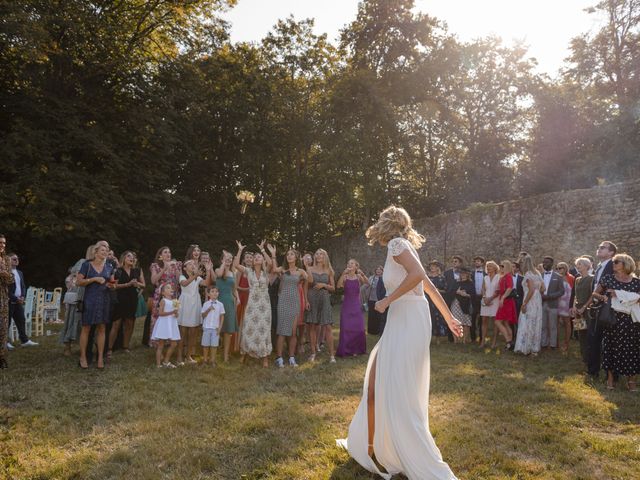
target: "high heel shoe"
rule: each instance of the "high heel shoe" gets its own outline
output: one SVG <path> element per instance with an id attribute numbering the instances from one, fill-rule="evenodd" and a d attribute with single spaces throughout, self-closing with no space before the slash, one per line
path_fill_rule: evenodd
<path id="1" fill-rule="evenodd" d="M 85 370 L 89 368 L 87 364 L 83 366 L 81 360 L 79 360 L 78 365 L 80 368 Z"/>

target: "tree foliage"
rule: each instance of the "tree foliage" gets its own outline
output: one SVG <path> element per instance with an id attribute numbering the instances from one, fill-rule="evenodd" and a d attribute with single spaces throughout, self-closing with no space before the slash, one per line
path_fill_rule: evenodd
<path id="1" fill-rule="evenodd" d="M 238 237 L 251 242 L 267 236 L 280 245 L 315 248 L 324 238 L 354 228 L 365 228 L 386 204 L 401 203 L 415 215 L 429 215 L 461 208 L 473 202 L 499 201 L 521 195 L 592 185 L 601 179 L 616 180 L 638 174 L 640 77 L 639 0 L 607 0 L 596 3 L 591 11 L 602 19 L 602 29 L 574 39 L 562 78 L 556 81 L 535 74 L 535 61 L 520 44 L 508 48 L 496 37 L 461 43 L 438 18 L 415 12 L 413 0 L 368 0 L 360 3 L 357 17 L 344 27 L 338 45 L 313 32 L 313 20 L 281 19 L 260 43 L 232 43 L 219 12 L 234 6 L 233 0 L 24 1 L 0 3 L 0 219 L 0 229 L 26 260 L 28 273 L 33 282 L 55 285 L 90 242 L 106 237 L 118 252 L 128 247 L 140 251 L 144 264 L 160 245 L 169 244 L 179 258 L 185 246 L 195 241 L 216 255 Z M 242 215 L 238 192 L 253 192 L 255 199 Z"/>

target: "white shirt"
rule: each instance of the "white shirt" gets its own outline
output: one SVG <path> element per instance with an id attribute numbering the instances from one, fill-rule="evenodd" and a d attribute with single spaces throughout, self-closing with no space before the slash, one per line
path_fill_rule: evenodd
<path id="1" fill-rule="evenodd" d="M 517 288 L 517 283 L 518 275 L 516 274 L 517 275 L 512 275 L 513 285 L 513 289 L 516 290 Z"/>
<path id="2" fill-rule="evenodd" d="M 550 271 L 544 271 L 543 273 L 543 277 L 545 288 L 545 294 L 547 294 L 550 281 L 552 277 L 552 272 Z"/>
<path id="3" fill-rule="evenodd" d="M 597 268 L 595 273 L 596 275 L 594 286 L 594 292 L 597 287 L 599 283 L 606 266 L 611 260 L 612 259 L 608 259 L 604 261 L 600 263 L 600 264 Z"/>
<path id="4" fill-rule="evenodd" d="M 18 298 L 22 297 L 21 284 L 20 277 L 17 269 L 13 268 L 12 271 L 14 277 L 15 285 L 15 291 L 14 296 Z"/>
<path id="5" fill-rule="evenodd" d="M 460 280 L 460 274 L 459 272 L 454 270 L 453 272 L 454 278 L 458 283 Z"/>
<path id="6" fill-rule="evenodd" d="M 484 273 L 483 270 L 475 270 L 475 285 L 476 295 L 481 295 L 482 291 L 482 285 L 484 277 Z"/>
<path id="7" fill-rule="evenodd" d="M 220 318 L 225 312 L 224 306 L 219 300 L 213 301 L 209 300 L 204 303 L 202 308 L 201 313 L 205 313 L 209 308 L 212 304 L 214 308 L 206 316 L 203 321 L 202 328 L 205 329 L 216 329 L 220 327 Z"/>

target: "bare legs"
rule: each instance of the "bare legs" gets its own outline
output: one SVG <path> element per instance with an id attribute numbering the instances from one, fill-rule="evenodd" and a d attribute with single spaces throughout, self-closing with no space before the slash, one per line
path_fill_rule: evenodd
<path id="1" fill-rule="evenodd" d="M 88 339 L 91 327 L 90 325 L 83 325 L 81 330 L 80 339 L 80 366 L 83 368 L 88 368 L 88 364 L 86 354 Z"/>
<path id="2" fill-rule="evenodd" d="M 112 350 L 118 335 L 122 321 L 121 319 L 117 319 L 112 322 L 110 333 L 109 336 L 107 357 L 110 358 Z"/>
<path id="3" fill-rule="evenodd" d="M 171 356 L 177 345 L 177 341 L 173 340 L 169 341 L 169 346 L 164 357 L 164 362 L 163 359 L 163 351 L 165 344 L 166 340 L 156 340 L 157 344 L 156 349 L 156 363 L 157 367 L 161 367 L 163 365 L 168 365 L 170 361 Z"/>
<path id="4" fill-rule="evenodd" d="M 130 342 L 133 332 L 134 328 L 135 320 L 134 318 L 124 319 L 124 328 L 123 345 L 124 351 L 128 352 L 130 348 Z"/>
<path id="5" fill-rule="evenodd" d="M 325 343 L 326 343 L 329 350 L 330 355 L 331 359 L 334 359 L 335 355 L 334 341 L 333 334 L 332 325 L 324 325 L 325 339 Z"/>
<path id="6" fill-rule="evenodd" d="M 195 351 L 195 343 L 196 333 L 197 327 L 180 326 L 180 331 L 181 339 L 178 343 L 178 349 L 177 360 L 180 364 L 183 360 L 183 355 L 186 349 L 186 361 L 189 363 L 196 363 L 192 356 Z"/>
<path id="7" fill-rule="evenodd" d="M 495 317 L 492 317 L 482 316 L 482 339 L 483 345 L 487 346 L 488 340 L 488 335 L 489 321 Z M 494 326 L 494 334 L 493 336 L 495 340 L 496 333 L 495 328 L 495 324 Z"/>
<path id="8" fill-rule="evenodd" d="M 223 359 L 225 363 L 229 363 L 229 358 L 232 334 L 228 333 L 224 333 L 223 336 Z"/>
<path id="9" fill-rule="evenodd" d="M 205 364 L 209 362 L 212 366 L 216 366 L 216 360 L 215 362 L 217 352 L 217 348 L 215 347 L 203 347 L 203 363 Z"/>
<path id="10" fill-rule="evenodd" d="M 503 336 L 508 344 L 511 344 L 513 340 L 512 332 L 509 326 L 506 321 L 502 320 L 495 320 L 494 323 L 495 327 L 494 328 L 494 334 L 492 344 L 492 348 L 495 348 L 497 339 L 497 333 L 495 332 L 496 328 Z"/>
<path id="11" fill-rule="evenodd" d="M 282 354 L 284 346 L 284 342 L 285 338 L 289 338 L 288 345 L 288 352 L 290 357 L 294 357 L 296 352 L 296 345 L 297 339 L 295 335 L 293 335 L 286 337 L 282 335 L 278 335 L 276 345 L 276 353 L 277 357 L 282 357 Z"/>
<path id="12" fill-rule="evenodd" d="M 97 368 L 104 368 L 104 360 L 103 358 L 105 342 L 105 324 L 100 324 L 96 326 L 96 335 L 95 340 L 97 344 L 98 354 Z M 91 327 L 91 325 L 83 325 L 82 328 L 80 338 L 80 366 L 83 368 L 88 368 L 88 364 L 86 356 L 87 345 Z"/>

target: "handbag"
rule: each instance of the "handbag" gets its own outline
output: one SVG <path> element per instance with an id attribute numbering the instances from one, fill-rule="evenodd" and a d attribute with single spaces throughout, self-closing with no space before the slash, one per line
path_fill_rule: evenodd
<path id="1" fill-rule="evenodd" d="M 74 291 L 67 291 L 64 296 L 63 301 L 63 303 L 67 305 L 74 304 L 78 302 L 78 293 Z"/>
<path id="2" fill-rule="evenodd" d="M 614 327 L 617 322 L 617 318 L 614 311 L 611 307 L 611 300 L 610 298 L 605 302 L 603 302 L 597 305 L 589 307 L 590 314 L 595 321 L 596 325 L 601 328 L 605 329 Z"/>

